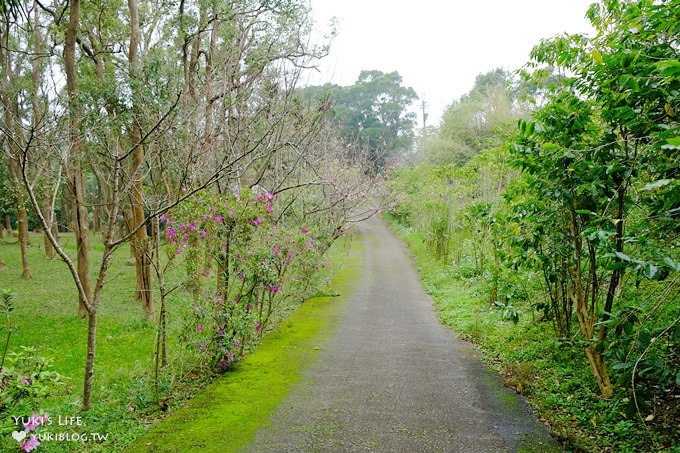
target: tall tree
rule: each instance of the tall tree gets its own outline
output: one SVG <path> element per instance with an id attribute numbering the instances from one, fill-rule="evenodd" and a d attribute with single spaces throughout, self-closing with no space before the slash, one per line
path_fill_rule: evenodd
<path id="1" fill-rule="evenodd" d="M 363 70 L 354 85 L 344 87 L 329 85 L 318 87 L 307 87 L 302 94 L 307 99 L 329 95 L 335 107 L 334 122 L 339 129 L 341 137 L 347 146 L 355 147 L 357 153 L 364 153 L 372 163 L 375 171 L 384 168 L 389 160 L 411 150 L 413 145 L 415 121 L 415 114 L 407 110 L 418 97 L 413 88 L 402 86 L 402 78 L 397 72 L 385 73 L 375 70 Z"/>
<path id="2" fill-rule="evenodd" d="M 441 125 L 435 134 L 436 140 L 425 141 L 420 158 L 429 163 L 454 163 L 461 165 L 473 156 L 489 146 L 489 141 L 494 139 L 497 129 L 514 123 L 518 117 L 526 114 L 520 101 L 517 84 L 511 72 L 498 68 L 483 74 L 478 75 L 472 90 L 451 104 L 444 113 Z"/>
<path id="3" fill-rule="evenodd" d="M 552 247 L 547 258 L 564 263 L 566 272 L 561 274 L 586 344 L 585 352 L 602 395 L 607 398 L 613 394 L 613 387 L 605 362 L 605 353 L 617 339 L 611 337 L 613 316 L 626 289 L 624 275 L 630 269 L 635 269 L 639 277 L 654 278 L 662 262 L 659 253 L 669 253 L 665 258 L 668 263 L 675 263 L 668 249 L 650 254 L 649 261 L 629 258 L 629 253 L 642 253 L 642 245 L 651 239 L 648 231 L 635 228 L 640 211 L 650 193 L 662 187 L 665 198 L 663 215 L 648 217 L 650 223 L 677 222 L 678 157 L 676 153 L 680 131 L 677 117 L 680 83 L 677 59 L 679 8 L 676 0 L 656 2 L 640 1 L 610 1 L 592 6 L 587 15 L 597 32 L 596 37 L 564 36 L 544 41 L 531 52 L 535 63 L 561 67 L 572 75 L 552 87 L 545 105 L 534 114 L 535 123 L 522 123 L 520 140 L 515 148 L 520 165 L 531 175 L 530 184 L 540 202 L 530 217 L 535 239 L 532 248 L 539 249 L 548 242 Z"/>
<path id="4" fill-rule="evenodd" d="M 137 284 L 137 298 L 141 301 L 145 313 L 148 318 L 153 318 L 155 312 L 152 282 L 150 247 L 147 237 L 146 222 L 144 211 L 143 182 L 143 174 L 144 154 L 140 122 L 141 110 L 138 105 L 140 98 L 137 92 L 141 79 L 141 63 L 139 53 L 141 43 L 139 17 L 139 5 L 137 0 L 128 0 L 128 6 L 130 25 L 130 35 L 128 59 L 132 92 L 132 124 L 129 125 L 130 139 L 132 150 L 130 170 L 130 176 L 132 180 L 131 195 L 132 224 L 135 231 L 131 243 L 136 264 Z"/>
<path id="5" fill-rule="evenodd" d="M 223 2 L 182 1 L 177 4 L 159 2 L 152 8 L 136 2 L 83 2 L 72 0 L 66 6 L 37 4 L 47 22 L 41 28 L 44 47 L 64 54 L 50 71 L 64 73 L 65 87 L 53 81 L 50 94 L 41 89 L 37 101 L 49 114 L 41 117 L 41 125 L 49 122 L 56 146 L 39 146 L 43 141 L 21 139 L 20 129 L 7 130 L 5 143 L 11 143 L 23 187 L 54 249 L 69 269 L 78 293 L 80 313 L 87 318 L 88 325 L 82 409 L 92 408 L 98 316 L 102 295 L 113 253 L 124 244 L 139 245 L 149 222 L 199 192 L 207 190 L 241 193 L 241 189 L 265 184 L 292 192 L 287 184 L 296 173 L 282 168 L 288 162 L 308 166 L 307 151 L 318 125 L 320 115 L 310 120 L 292 99 L 301 72 L 318 53 L 306 45 L 309 30 L 308 9 L 303 1 Z M 66 158 L 69 197 L 64 198 L 63 207 L 73 214 L 77 248 L 75 260 L 59 243 L 41 206 L 40 194 L 35 182 L 38 169 L 31 166 L 39 150 L 51 154 L 43 158 L 54 163 Z M 95 282 L 91 281 L 89 216 L 93 195 L 87 193 L 87 179 L 97 179 L 99 190 L 105 191 L 104 204 L 103 250 Z M 49 132 L 31 119 L 31 108 L 15 113 L 31 137 Z M 134 214 L 127 231 L 119 231 L 119 216 L 131 210 Z M 23 40 L 10 50 L 15 55 L 29 54 L 29 41 Z M 28 0 L 17 4 L 27 22 Z M 57 140 L 62 124 L 67 125 L 63 145 Z M 179 66 L 175 56 L 186 52 L 185 67 Z M 143 243 L 137 256 L 148 256 L 148 245 Z M 31 72 L 30 65 L 24 71 L 29 77 L 42 71 Z M 46 33 L 50 30 L 62 30 L 66 33 Z M 29 91 L 40 85 L 28 83 Z M 329 185 L 315 182 L 308 187 Z"/>
<path id="6" fill-rule="evenodd" d="M 11 28 L 17 25 L 20 20 L 21 9 L 10 4 L 3 7 L 3 19 L 0 31 L 0 67 L 2 71 L 2 78 L 0 82 L 0 89 L 4 115 L 3 131 L 7 138 L 5 142 L 9 157 L 7 161 L 17 217 L 17 226 L 22 265 L 22 278 L 28 278 L 32 276 L 27 254 L 28 240 L 28 214 L 24 192 L 20 190 L 21 180 L 17 159 L 19 151 L 26 138 L 22 128 L 19 104 L 19 90 L 17 73 L 20 69 L 20 62 L 14 62 L 12 50 L 23 37 L 17 36 L 12 36 Z M 20 28 L 16 27 L 15 31 Z"/>

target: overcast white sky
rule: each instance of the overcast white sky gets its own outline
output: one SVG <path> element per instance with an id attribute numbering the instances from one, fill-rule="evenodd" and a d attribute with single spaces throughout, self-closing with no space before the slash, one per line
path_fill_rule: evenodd
<path id="1" fill-rule="evenodd" d="M 404 85 L 412 87 L 428 104 L 428 125 L 437 125 L 445 107 L 472 88 L 476 76 L 498 67 L 515 71 L 527 62 L 530 49 L 542 39 L 565 32 L 574 33 L 590 33 L 591 29 L 584 16 L 592 0 L 419 0 L 415 1 L 375 0 L 309 0 L 319 32 L 327 31 L 330 18 L 337 17 L 339 25 L 339 34 L 332 43 L 331 52 L 320 64 L 320 72 L 311 76 L 310 84 L 334 83 L 340 85 L 352 85 L 362 69 L 376 69 L 385 72 L 398 71 L 403 78 Z M 422 119 L 419 110 L 419 127 Z"/>

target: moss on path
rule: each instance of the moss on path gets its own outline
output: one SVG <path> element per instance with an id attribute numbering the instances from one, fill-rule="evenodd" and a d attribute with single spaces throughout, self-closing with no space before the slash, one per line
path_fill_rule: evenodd
<path id="1" fill-rule="evenodd" d="M 303 371 L 315 362 L 319 352 L 333 335 L 349 294 L 353 291 L 363 266 L 361 237 L 356 236 L 344 266 L 334 277 L 334 288 L 342 294 L 338 297 L 319 297 L 307 301 L 277 329 L 268 334 L 256 351 L 243 361 L 236 371 L 226 374 L 208 387 L 180 409 L 139 438 L 128 448 L 129 452 L 161 452 L 214 451 L 225 452 L 238 451 L 253 440 L 257 429 L 267 425 L 276 408 L 286 397 L 295 384 L 301 380 Z"/>

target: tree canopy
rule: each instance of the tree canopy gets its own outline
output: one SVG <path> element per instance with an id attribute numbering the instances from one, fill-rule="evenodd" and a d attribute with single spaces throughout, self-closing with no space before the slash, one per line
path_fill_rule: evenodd
<path id="1" fill-rule="evenodd" d="M 389 160 L 410 149 L 413 145 L 416 114 L 407 110 L 418 97 L 412 88 L 403 86 L 401 76 L 396 72 L 384 73 L 377 70 L 363 70 L 354 84 L 346 87 L 329 84 L 319 87 L 308 87 L 303 90 L 303 96 L 308 99 L 325 95 L 330 97 L 334 113 L 331 121 L 337 128 L 338 133 L 346 146 L 352 148 L 359 153 L 365 153 L 376 170 L 384 168 Z"/>

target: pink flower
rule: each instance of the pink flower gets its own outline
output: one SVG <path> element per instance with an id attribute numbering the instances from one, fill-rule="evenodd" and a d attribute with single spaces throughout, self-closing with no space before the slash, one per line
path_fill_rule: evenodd
<path id="1" fill-rule="evenodd" d="M 23 424 L 27 433 L 33 431 L 39 426 L 43 424 L 43 417 L 42 417 L 35 413 L 33 413 L 29 418 L 27 422 Z"/>
<path id="2" fill-rule="evenodd" d="M 208 219 L 208 215 L 202 215 L 202 220 L 206 220 Z"/>
<path id="3" fill-rule="evenodd" d="M 197 330 L 200 332 L 202 332 L 204 328 L 205 327 L 201 324 L 198 324 L 197 326 Z"/>
<path id="4" fill-rule="evenodd" d="M 275 247 L 273 251 L 273 252 L 275 256 L 279 256 L 281 251 L 280 248 L 276 247 Z"/>
<path id="5" fill-rule="evenodd" d="M 256 326 L 256 331 L 260 331 L 262 327 L 260 322 L 258 322 Z"/>
<path id="6" fill-rule="evenodd" d="M 30 452 L 34 450 L 40 445 L 40 442 L 37 435 L 31 435 L 29 439 L 23 441 L 20 445 L 20 450 L 26 452 Z"/>
<path id="7" fill-rule="evenodd" d="M 261 223 L 262 223 L 262 219 L 258 216 L 255 220 L 255 225 L 257 225 Z"/>
<path id="8" fill-rule="evenodd" d="M 20 380 L 21 384 L 27 386 L 31 385 L 30 384 L 30 381 L 27 377 L 23 376 Z"/>
<path id="9" fill-rule="evenodd" d="M 196 227 L 194 224 L 190 224 L 188 228 L 190 232 L 191 231 L 193 231 L 197 228 Z"/>
<path id="10" fill-rule="evenodd" d="M 274 286 L 270 288 L 270 290 L 272 293 L 276 293 L 280 290 L 279 289 L 278 285 L 274 285 Z"/>
<path id="11" fill-rule="evenodd" d="M 207 232 L 205 230 L 201 230 L 201 232 L 200 233 L 202 238 L 205 238 L 207 236 Z"/>
<path id="12" fill-rule="evenodd" d="M 217 332 L 219 336 L 224 336 L 224 330 L 221 328 L 219 328 Z"/>
<path id="13" fill-rule="evenodd" d="M 244 275 L 243 273 L 239 273 L 238 276 L 238 278 L 242 280 L 244 279 Z"/>
<path id="14" fill-rule="evenodd" d="M 302 233 L 304 234 L 308 232 L 308 230 L 306 228 L 302 227 L 301 230 Z"/>
<path id="15" fill-rule="evenodd" d="M 251 311 L 253 307 L 251 306 L 253 305 L 248 304 L 246 308 L 247 308 L 247 311 Z"/>
<path id="16" fill-rule="evenodd" d="M 267 196 L 268 200 L 272 200 L 274 198 L 274 194 L 270 192 L 268 194 L 267 192 Z"/>
<path id="17" fill-rule="evenodd" d="M 172 239 L 175 235 L 176 233 L 174 229 L 172 228 L 168 228 L 167 232 L 168 238 Z"/>
<path id="18" fill-rule="evenodd" d="M 159 219 L 162 223 L 163 222 L 167 221 L 167 218 L 165 214 L 162 214 Z"/>
<path id="19" fill-rule="evenodd" d="M 264 195 L 260 193 L 257 197 L 258 201 L 262 201 L 264 199 Z"/>
<path id="20" fill-rule="evenodd" d="M 215 221 L 218 223 L 222 223 L 223 221 L 223 217 L 219 215 L 215 216 Z"/>
<path id="21" fill-rule="evenodd" d="M 221 360 L 223 361 L 219 361 L 221 362 L 219 363 L 221 367 L 227 367 L 228 363 L 226 360 Z"/>

